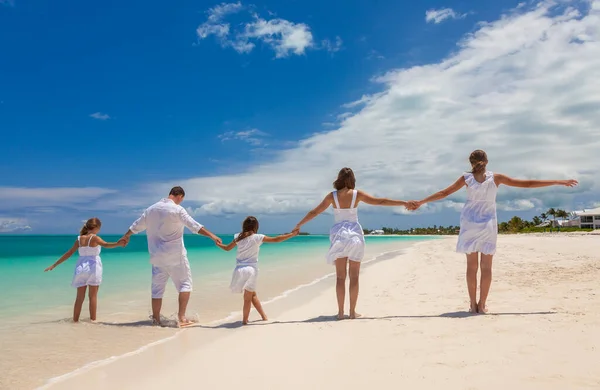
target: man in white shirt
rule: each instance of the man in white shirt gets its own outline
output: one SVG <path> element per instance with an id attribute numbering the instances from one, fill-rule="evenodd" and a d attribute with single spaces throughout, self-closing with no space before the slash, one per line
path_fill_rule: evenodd
<path id="1" fill-rule="evenodd" d="M 127 244 L 130 240 L 130 236 L 146 230 L 150 260 L 152 267 L 152 309 L 154 322 L 160 325 L 160 312 L 165 288 L 169 277 L 172 279 L 179 294 L 179 307 L 178 318 L 180 326 L 192 324 L 185 316 L 192 288 L 192 280 L 191 271 L 183 238 L 184 228 L 186 227 L 194 233 L 209 237 L 216 243 L 222 243 L 221 239 L 206 229 L 201 224 L 194 220 L 180 204 L 186 195 L 182 187 L 172 187 L 168 198 L 163 199 L 149 207 L 144 212 L 131 226 L 128 231 L 121 239 Z"/>

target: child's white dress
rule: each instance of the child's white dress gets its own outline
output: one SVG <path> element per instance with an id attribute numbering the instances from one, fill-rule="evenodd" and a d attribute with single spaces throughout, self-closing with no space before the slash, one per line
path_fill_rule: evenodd
<path id="1" fill-rule="evenodd" d="M 237 242 L 236 266 L 233 272 L 230 288 L 233 293 L 241 293 L 245 291 L 255 292 L 257 287 L 258 269 L 257 265 L 259 250 L 265 236 L 261 234 L 253 234 Z M 236 234 L 233 239 L 237 239 L 240 234 Z"/>
<path id="2" fill-rule="evenodd" d="M 358 221 L 358 210 L 356 204 L 357 190 L 353 190 L 353 196 L 350 208 L 345 209 L 341 209 L 338 200 L 337 191 L 332 192 L 335 204 L 334 213 L 335 223 L 330 230 L 330 248 L 327 254 L 327 260 L 328 264 L 335 264 L 335 260 L 341 258 L 347 258 L 351 261 L 359 262 L 364 258 L 365 241 L 362 227 Z"/>
<path id="3" fill-rule="evenodd" d="M 477 252 L 484 254 L 491 255 L 495 254 L 496 248 L 498 229 L 496 206 L 496 198 L 498 187 L 496 186 L 493 173 L 489 171 L 485 173 L 485 178 L 484 182 L 480 183 L 475 179 L 472 173 L 468 173 L 464 175 L 467 186 L 467 200 L 462 210 L 460 220 L 460 231 L 457 246 L 457 252 L 467 254 Z"/>
<path id="4" fill-rule="evenodd" d="M 76 288 L 87 286 L 99 286 L 102 281 L 102 264 L 100 256 L 101 248 L 100 246 L 92 247 L 89 246 L 93 236 L 92 234 L 86 246 L 81 246 L 81 237 L 78 236 L 79 247 L 78 249 L 79 257 L 76 264 L 72 282 L 72 286 Z"/>

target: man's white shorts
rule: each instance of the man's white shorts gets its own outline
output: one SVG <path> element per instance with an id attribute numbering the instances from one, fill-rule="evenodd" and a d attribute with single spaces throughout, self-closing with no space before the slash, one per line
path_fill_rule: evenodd
<path id="1" fill-rule="evenodd" d="M 159 299 L 163 297 L 168 279 L 171 278 L 178 292 L 192 292 L 192 279 L 191 270 L 187 258 L 184 258 L 181 264 L 165 266 L 152 266 L 152 299 Z"/>

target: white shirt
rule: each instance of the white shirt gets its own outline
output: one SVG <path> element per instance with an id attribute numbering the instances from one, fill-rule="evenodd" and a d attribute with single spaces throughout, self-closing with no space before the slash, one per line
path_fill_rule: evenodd
<path id="1" fill-rule="evenodd" d="M 256 265 L 258 261 L 259 248 L 263 242 L 265 236 L 261 234 L 253 234 L 237 242 L 237 246 L 236 263 L 237 266 L 246 265 Z M 234 239 L 238 239 L 237 238 L 239 234 L 234 235 Z"/>
<path id="2" fill-rule="evenodd" d="M 148 247 L 150 255 L 150 262 L 156 266 L 160 266 L 179 265 L 186 257 L 187 253 L 183 240 L 184 226 L 197 235 L 203 226 L 192 218 L 182 206 L 175 204 L 173 200 L 164 198 L 145 210 L 141 217 L 132 224 L 129 230 L 136 234 L 147 229 L 147 235 Z"/>

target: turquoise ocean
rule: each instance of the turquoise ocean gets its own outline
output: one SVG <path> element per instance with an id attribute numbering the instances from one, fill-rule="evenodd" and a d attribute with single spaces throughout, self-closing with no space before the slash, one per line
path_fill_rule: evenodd
<path id="1" fill-rule="evenodd" d="M 0 311 L 0 318 L 15 317 L 24 314 L 29 318 L 35 317 L 35 313 L 72 304 L 76 292 L 70 285 L 77 253 L 51 272 L 43 272 L 45 268 L 54 262 L 71 247 L 77 236 L 69 235 L 0 235 Z M 150 284 L 150 266 L 145 235 L 135 235 L 126 248 L 103 249 L 101 254 L 104 271 L 100 299 L 120 299 L 136 292 L 148 293 Z M 193 274 L 195 288 L 206 284 L 219 285 L 226 289 L 235 260 L 235 250 L 226 252 L 216 247 L 212 241 L 204 237 L 195 235 L 186 235 L 184 239 Z M 324 256 L 329 245 L 329 237 L 324 235 L 296 236 L 284 243 L 263 245 L 260 254 L 261 269 L 279 270 L 301 267 L 303 262 L 308 266 L 315 264 L 324 263 Z M 404 242 L 412 242 L 425 239 L 424 237 L 387 237 L 367 236 L 367 246 Z M 102 235 L 105 241 L 117 241 L 120 236 L 112 235 Z M 232 235 L 222 235 L 224 243 L 230 242 Z M 68 311 L 62 314 L 70 315 Z"/>

